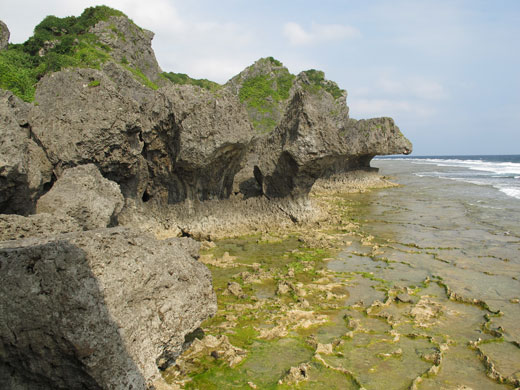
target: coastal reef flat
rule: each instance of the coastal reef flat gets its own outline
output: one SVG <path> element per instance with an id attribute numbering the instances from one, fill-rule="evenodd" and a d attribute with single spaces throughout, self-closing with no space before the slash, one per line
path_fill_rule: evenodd
<path id="1" fill-rule="evenodd" d="M 519 387 L 520 373 L 520 296 L 519 230 L 514 221 L 520 205 L 504 196 L 491 203 L 476 195 L 475 185 L 457 182 L 439 184 L 439 180 L 414 176 L 414 165 L 405 161 L 378 160 L 375 164 L 402 186 L 362 191 L 353 188 L 340 191 L 313 191 L 312 199 L 328 210 L 329 220 L 297 229 L 274 229 L 267 232 L 205 243 L 201 259 L 212 271 L 218 302 L 217 315 L 201 325 L 206 337 L 195 341 L 162 376 L 175 388 L 196 389 L 242 388 L 275 389 L 513 389 Z"/>

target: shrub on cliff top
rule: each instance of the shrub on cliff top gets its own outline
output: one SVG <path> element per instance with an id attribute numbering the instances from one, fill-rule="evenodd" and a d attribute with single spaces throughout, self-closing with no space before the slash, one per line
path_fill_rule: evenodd
<path id="1" fill-rule="evenodd" d="M 324 89 L 328 92 L 336 99 L 342 96 L 346 91 L 340 88 L 335 82 L 326 79 L 323 71 L 312 69 L 309 70 L 302 72 L 305 73 L 310 82 L 310 88 L 311 92 L 316 92 L 320 89 Z"/>
<path id="2" fill-rule="evenodd" d="M 222 87 L 221 85 L 215 82 L 205 79 L 194 79 L 183 73 L 163 72 L 162 75 L 164 77 L 175 84 L 186 85 L 194 85 L 206 89 L 210 91 L 215 91 Z"/>
<path id="3" fill-rule="evenodd" d="M 104 6 L 89 7 L 78 17 L 72 16 L 61 18 L 54 16 L 48 16 L 39 24 L 34 28 L 34 35 L 23 44 L 25 51 L 33 55 L 39 54 L 37 53 L 44 45 L 46 41 L 52 42 L 54 40 L 59 41 L 55 51 L 59 51 L 63 54 L 70 52 L 74 44 L 74 40 L 87 33 L 89 29 L 100 21 L 105 20 L 112 16 L 125 16 L 123 12 Z"/>
<path id="4" fill-rule="evenodd" d="M 270 102 L 279 102 L 287 99 L 295 77 L 286 70 L 278 73 L 273 78 L 265 74 L 259 75 L 245 80 L 240 89 L 239 94 L 239 98 L 241 102 L 245 102 L 249 107 L 253 107 L 262 112 L 269 108 L 268 107 Z"/>
<path id="5" fill-rule="evenodd" d="M 29 102 L 34 99 L 35 86 L 38 80 L 47 73 L 57 71 L 67 67 L 84 67 L 99 68 L 101 64 L 110 58 L 109 52 L 110 48 L 100 43 L 95 35 L 88 33 L 89 29 L 100 21 L 105 20 L 112 16 L 124 16 L 123 12 L 104 6 L 89 7 L 78 17 L 72 16 L 61 18 L 54 16 L 48 16 L 34 28 L 34 35 L 22 44 L 10 44 L 8 49 L 0 52 L 0 88 L 10 90 L 22 99 Z"/>

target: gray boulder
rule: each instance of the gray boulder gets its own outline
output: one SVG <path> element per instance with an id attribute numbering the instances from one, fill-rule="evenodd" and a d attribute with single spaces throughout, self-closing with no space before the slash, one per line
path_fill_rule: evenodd
<path id="1" fill-rule="evenodd" d="M 123 209 L 124 201 L 118 184 L 103 177 L 96 166 L 92 164 L 88 164 L 65 170 L 48 193 L 44 195 L 37 201 L 36 212 L 63 215 L 73 218 L 82 229 L 89 230 L 116 225 L 118 213 Z"/>
<path id="2" fill-rule="evenodd" d="M 10 34 L 9 30 L 7 26 L 4 22 L 0 20 L 0 51 L 6 49 L 8 46 L 10 35 Z"/>
<path id="3" fill-rule="evenodd" d="M 39 146 L 28 121 L 28 115 L 31 105 L 22 101 L 11 93 L 0 89 L 0 213 L 9 213 L 28 214 L 34 211 L 35 201 L 52 183 L 52 167 L 43 149 Z"/>
<path id="4" fill-rule="evenodd" d="M 211 275 L 205 266 L 192 257 L 192 243 L 186 243 L 187 239 L 171 239 L 159 241 L 141 232 L 116 228 L 65 234 L 56 237 L 0 242 L 0 299 L 2 318 L 0 322 L 0 389 L 145 389 L 160 377 L 157 365 L 175 358 L 181 352 L 186 336 L 198 328 L 203 320 L 216 312 L 216 299 L 211 284 Z"/>

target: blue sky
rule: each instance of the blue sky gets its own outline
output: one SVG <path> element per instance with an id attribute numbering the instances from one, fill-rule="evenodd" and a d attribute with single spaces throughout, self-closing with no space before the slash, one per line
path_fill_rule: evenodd
<path id="1" fill-rule="evenodd" d="M 155 32 L 153 46 L 162 70 L 187 73 L 191 76 L 224 82 L 260 57 L 273 56 L 283 62 L 293 74 L 311 68 L 324 70 L 327 78 L 335 81 L 347 91 L 351 116 L 356 119 L 390 115 L 414 144 L 414 155 L 481 154 L 520 154 L 520 0 L 469 1 L 445 0 L 332 1 L 283 0 L 271 1 L 221 0 L 217 1 L 199 0 L 108 0 L 101 2 L 82 0 L 1 0 L 0 17 L 10 27 L 12 43 L 22 42 L 30 36 L 35 25 L 50 13 L 57 16 L 78 15 L 88 6 L 105 4 L 121 10 L 141 26 Z"/>

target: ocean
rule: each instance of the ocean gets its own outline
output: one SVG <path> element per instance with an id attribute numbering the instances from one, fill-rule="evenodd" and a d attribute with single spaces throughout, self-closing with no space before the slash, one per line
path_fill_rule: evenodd
<path id="1" fill-rule="evenodd" d="M 498 190 L 506 195 L 520 200 L 520 155 L 470 155 L 468 156 L 420 156 L 398 157 L 383 157 L 379 159 L 387 159 L 408 161 L 416 165 L 418 169 L 415 175 L 422 177 L 433 177 L 464 182 L 482 186 L 490 186 Z"/>

